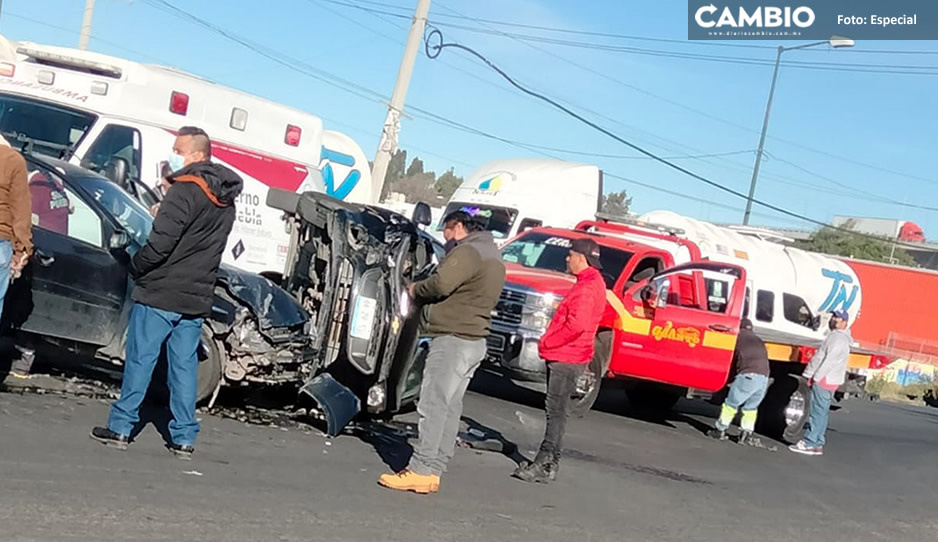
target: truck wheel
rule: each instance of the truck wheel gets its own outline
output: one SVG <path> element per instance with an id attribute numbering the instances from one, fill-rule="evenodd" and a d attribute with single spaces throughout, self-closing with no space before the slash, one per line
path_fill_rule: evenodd
<path id="1" fill-rule="evenodd" d="M 666 413 L 671 410 L 683 394 L 682 390 L 677 389 L 669 386 L 657 385 L 643 382 L 639 382 L 625 390 L 630 403 L 637 410 L 650 414 L 661 415 Z"/>
<path id="2" fill-rule="evenodd" d="M 759 432 L 767 436 L 780 439 L 790 443 L 794 443 L 801 439 L 808 418 L 810 407 L 810 390 L 802 378 L 796 375 L 785 375 L 776 379 L 769 388 L 759 410 L 758 428 Z"/>
<path id="3" fill-rule="evenodd" d="M 570 408 L 571 414 L 577 417 L 583 417 L 591 410 L 600 392 L 602 380 L 609 366 L 611 355 L 613 332 L 604 330 L 598 333 L 594 341 L 594 356 L 578 383 L 573 402 Z"/>
<path id="4" fill-rule="evenodd" d="M 215 339 L 214 334 L 208 324 L 203 325 L 197 355 L 199 359 L 196 400 L 198 405 L 210 399 L 222 377 L 222 369 L 224 362 L 224 350 L 221 344 Z M 167 365 L 168 361 L 164 350 L 153 373 L 149 393 L 152 400 L 161 405 L 169 405 L 169 395 Z"/>

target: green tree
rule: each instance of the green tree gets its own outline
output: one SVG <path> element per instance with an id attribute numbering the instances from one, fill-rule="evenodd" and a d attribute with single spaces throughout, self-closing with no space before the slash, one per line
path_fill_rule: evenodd
<path id="1" fill-rule="evenodd" d="M 391 156 L 385 178 L 385 182 L 382 188 L 381 200 L 384 200 L 391 192 L 395 191 L 395 186 L 405 175 L 407 156 L 407 150 L 399 149 Z M 370 164 L 369 169 L 373 169 Z"/>
<path id="2" fill-rule="evenodd" d="M 606 214 L 626 217 L 633 199 L 628 196 L 626 189 L 621 191 L 605 194 L 603 197 L 602 212 Z"/>
<path id="3" fill-rule="evenodd" d="M 830 228 L 823 228 L 813 234 L 809 240 L 796 243 L 798 247 L 807 250 L 826 254 L 880 262 L 889 262 L 891 257 L 895 258 L 897 264 L 909 266 L 917 266 L 914 258 L 906 251 L 900 247 L 893 247 L 892 243 L 887 238 L 879 239 L 857 235 Z"/>
<path id="4" fill-rule="evenodd" d="M 455 175 L 454 168 L 450 168 L 439 177 L 436 182 L 436 189 L 439 195 L 445 200 L 449 200 L 453 194 L 463 182 L 463 178 Z"/>
<path id="5" fill-rule="evenodd" d="M 424 164 L 422 160 L 416 157 L 414 157 L 410 165 L 406 170 L 405 177 L 409 177 L 417 175 L 424 173 Z"/>

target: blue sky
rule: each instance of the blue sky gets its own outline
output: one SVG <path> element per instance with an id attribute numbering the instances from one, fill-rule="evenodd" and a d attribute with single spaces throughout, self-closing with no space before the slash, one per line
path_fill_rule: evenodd
<path id="1" fill-rule="evenodd" d="M 718 62 L 579 48 L 513 39 L 498 31 L 642 49 L 775 60 L 772 48 L 736 48 L 556 33 L 497 26 L 459 17 L 482 18 L 573 30 L 686 40 L 686 3 L 680 0 L 657 1 L 433 0 L 429 20 L 439 23 L 446 39 L 474 47 L 523 83 L 554 97 L 631 141 L 661 155 L 673 157 L 736 153 L 717 157 L 675 159 L 686 168 L 744 193 L 748 188 L 773 66 Z M 899 218 L 918 222 L 930 238 L 938 238 L 938 212 L 889 204 L 888 200 L 938 208 L 934 159 L 938 141 L 938 68 L 928 76 L 804 69 L 784 65 L 779 75 L 757 198 L 819 220 L 830 221 L 835 214 Z M 504 139 L 563 150 L 628 157 L 614 158 L 544 150 L 555 157 L 599 164 L 606 172 L 678 194 L 606 177 L 607 191 L 627 189 L 638 212 L 664 208 L 712 221 L 739 222 L 745 202 L 647 159 L 541 103 L 512 90 L 493 71 L 451 48 L 434 61 L 420 54 L 406 103 Z M 353 94 L 288 68 L 155 6 L 160 0 L 97 0 L 91 50 L 171 66 L 320 115 L 327 127 L 348 133 L 372 156 L 386 111 L 379 98 Z M 409 21 L 320 0 L 281 0 L 265 3 L 246 0 L 166 0 L 172 4 L 252 42 L 301 61 L 329 79 L 334 76 L 389 97 L 393 89 Z M 538 155 L 528 150 L 440 125 L 415 112 L 403 121 L 400 144 L 438 173 L 452 166 L 463 176 L 490 159 Z M 11 39 L 77 46 L 84 2 L 77 0 L 4 0 L 0 32 Z M 866 50 L 938 51 L 938 42 L 861 42 L 849 50 L 818 49 L 786 52 L 783 60 L 938 67 L 938 55 L 862 53 Z M 416 5 L 414 0 L 382 0 L 386 7 L 359 0 L 337 1 L 404 15 Z M 752 223 L 813 228 L 756 206 Z M 479 28 L 489 33 L 474 32 L 442 23 Z M 775 42 L 747 42 L 775 47 Z"/>

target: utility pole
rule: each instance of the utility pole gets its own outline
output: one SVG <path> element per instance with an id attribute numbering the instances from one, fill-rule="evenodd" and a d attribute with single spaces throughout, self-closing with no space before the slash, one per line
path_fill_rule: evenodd
<path id="1" fill-rule="evenodd" d="M 389 163 L 392 155 L 397 149 L 397 145 L 400 128 L 400 121 L 419 46 L 422 40 L 430 5 L 430 0 L 418 0 L 417 6 L 408 37 L 397 80 L 391 99 L 372 169 L 372 186 L 374 202 L 378 202 L 381 196 Z"/>
<path id="2" fill-rule="evenodd" d="M 91 28 L 94 9 L 95 0 L 86 0 L 79 43 L 79 49 L 83 50 L 87 50 L 91 35 Z"/>

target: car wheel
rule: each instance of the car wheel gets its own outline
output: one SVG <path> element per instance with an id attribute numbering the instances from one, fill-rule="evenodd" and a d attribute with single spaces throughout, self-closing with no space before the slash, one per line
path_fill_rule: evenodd
<path id="1" fill-rule="evenodd" d="M 197 392 L 197 405 L 210 399 L 222 378 L 222 369 L 224 365 L 225 352 L 223 347 L 215 337 L 214 333 L 208 324 L 203 324 L 198 353 L 199 362 Z"/>
<path id="2" fill-rule="evenodd" d="M 592 408 L 599 395 L 603 378 L 608 370 L 610 361 L 613 335 L 612 331 L 602 331 L 596 335 L 594 343 L 594 354 L 593 358 L 578 381 L 570 411 L 573 416 L 584 417 Z"/>
<path id="3" fill-rule="evenodd" d="M 203 324 L 197 355 L 199 363 L 196 390 L 196 404 L 202 404 L 211 398 L 222 377 L 222 368 L 224 364 L 224 348 L 215 338 L 213 332 L 208 324 Z M 164 349 L 153 373 L 149 393 L 152 400 L 162 405 L 167 405 L 169 401 L 169 394 L 167 366 L 168 362 Z"/>

